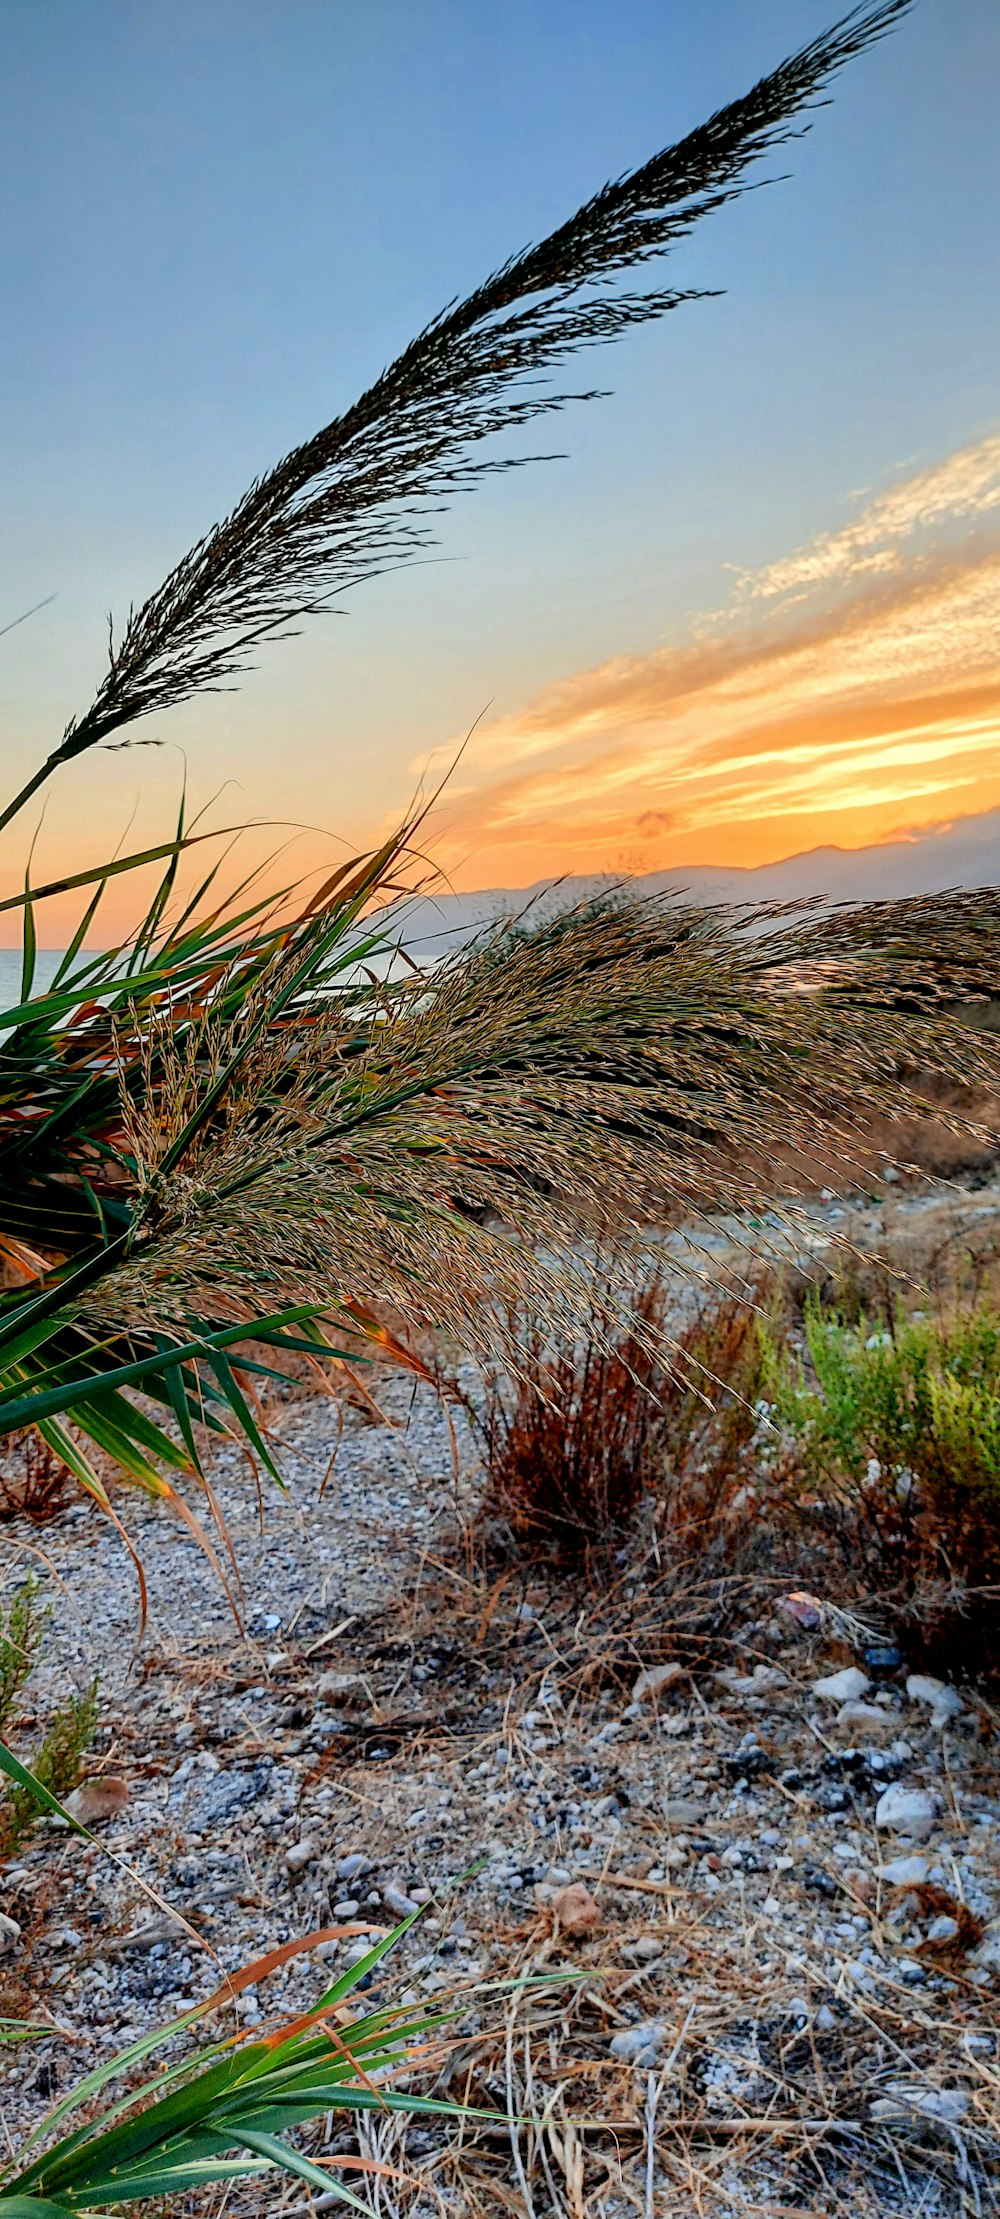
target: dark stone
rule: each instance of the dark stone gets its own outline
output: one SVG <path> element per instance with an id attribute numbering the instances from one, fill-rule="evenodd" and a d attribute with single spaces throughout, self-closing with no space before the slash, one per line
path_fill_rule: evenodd
<path id="1" fill-rule="evenodd" d="M 274 1767 L 272 1760 L 264 1759 L 246 1771 L 229 1772 L 221 1771 L 211 1779 L 201 1793 L 192 1811 L 189 1823 L 192 1832 L 206 1833 L 265 1795 L 270 1789 Z"/>

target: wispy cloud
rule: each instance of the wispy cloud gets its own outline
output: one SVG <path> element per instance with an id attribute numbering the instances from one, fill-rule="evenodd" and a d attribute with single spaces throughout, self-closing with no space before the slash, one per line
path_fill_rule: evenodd
<path id="1" fill-rule="evenodd" d="M 944 461 L 893 487 L 868 503 L 850 524 L 814 540 L 809 546 L 757 573 L 744 573 L 740 583 L 755 597 L 770 597 L 843 579 L 883 574 L 901 566 L 905 559 L 905 543 L 942 525 L 954 526 L 1000 510 L 1000 435 L 992 436 L 954 453 Z"/>
<path id="2" fill-rule="evenodd" d="M 697 860 L 757 862 L 824 840 L 852 846 L 1000 802 L 1000 435 L 971 446 L 867 501 L 850 524 L 740 583 L 730 613 L 692 641 L 574 674 L 483 731 L 451 796 L 453 852 L 469 854 L 467 876 L 483 882 L 484 869 L 515 881 L 566 868 L 646 867 Z"/>

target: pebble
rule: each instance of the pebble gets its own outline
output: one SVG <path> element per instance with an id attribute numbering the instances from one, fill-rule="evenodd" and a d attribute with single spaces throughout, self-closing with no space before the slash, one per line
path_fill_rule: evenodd
<path id="1" fill-rule="evenodd" d="M 939 2089 L 924 2085 L 896 2082 L 888 2084 L 886 2096 L 876 2100 L 871 2107 L 871 2117 L 878 2121 L 899 2121 L 916 2116 L 929 2121 L 947 2125 L 955 2124 L 964 2117 L 968 2109 L 969 2097 L 965 2090 L 953 2088 Z"/>
<path id="2" fill-rule="evenodd" d="M 81 1783 L 65 1800 L 65 1809 L 83 1825 L 89 1826 L 119 1814 L 131 1799 L 128 1784 L 122 1777 L 110 1776 L 88 1779 Z"/>
<path id="3" fill-rule="evenodd" d="M 963 1712 L 964 1706 L 955 1689 L 939 1679 L 929 1675 L 910 1674 L 907 1678 L 906 1685 L 907 1693 L 911 1700 L 927 1705 L 931 1711 L 931 1726 L 942 1728 Z"/>
<path id="4" fill-rule="evenodd" d="M 369 1939 L 359 1938 L 349 1944 L 343 1955 L 343 1962 L 346 1968 L 351 1968 L 359 1964 L 369 1953 L 373 1943 Z"/>
<path id="5" fill-rule="evenodd" d="M 894 1783 L 883 1792 L 876 1807 L 875 1820 L 878 1828 L 886 1828 L 919 1842 L 927 1839 L 935 1824 L 937 1816 L 937 1800 L 929 1790 L 907 1788 L 899 1783 Z"/>
<path id="6" fill-rule="evenodd" d="M 823 1607 L 819 1599 L 804 1591 L 793 1591 L 777 1601 L 776 1610 L 785 1619 L 807 1631 L 817 1630 L 822 1623 Z"/>
<path id="7" fill-rule="evenodd" d="M 959 1931 L 958 1921 L 950 1915 L 942 1914 L 932 1921 L 927 1930 L 927 1940 L 933 1943 L 942 1943 L 949 1942 L 955 1938 Z"/>
<path id="8" fill-rule="evenodd" d="M 317 1694 L 321 1700 L 337 1702 L 347 1696 L 365 1692 L 363 1678 L 359 1673 L 347 1671 L 331 1671 L 321 1675 L 317 1684 Z"/>
<path id="9" fill-rule="evenodd" d="M 611 2055 L 620 2060 L 639 2065 L 654 2065 L 667 2037 L 667 2029 L 661 2022 L 647 2021 L 620 2031 L 611 2038 L 609 2046 Z"/>
<path id="10" fill-rule="evenodd" d="M 787 1675 L 778 1667 L 758 1664 L 750 1675 L 741 1675 L 729 1667 L 715 1674 L 717 1682 L 728 1692 L 745 1696 L 767 1696 L 787 1685 Z"/>
<path id="11" fill-rule="evenodd" d="M 350 1920 L 356 1916 L 360 1908 L 359 1902 L 352 1898 L 345 1898 L 334 1903 L 332 1907 L 332 1914 L 336 1920 Z"/>
<path id="12" fill-rule="evenodd" d="M 5 1914 L 0 1914 L 0 1955 L 13 1954 L 21 1940 L 22 1930 L 18 1921 Z"/>
<path id="13" fill-rule="evenodd" d="M 285 1862 L 288 1872 L 294 1875 L 300 1873 L 316 1860 L 318 1853 L 317 1845 L 313 1840 L 305 1838 L 290 1846 L 286 1853 Z"/>
<path id="14" fill-rule="evenodd" d="M 996 1921 L 987 1927 L 978 1945 L 971 1954 L 973 1962 L 980 1969 L 1000 1972 L 1000 1921 Z"/>
<path id="15" fill-rule="evenodd" d="M 344 1856 L 336 1863 L 335 1872 L 338 1878 L 346 1880 L 353 1880 L 362 1874 L 369 1866 L 370 1861 L 363 1853 L 355 1852 Z"/>
<path id="16" fill-rule="evenodd" d="M 849 1666 L 832 1674 L 819 1677 L 813 1683 L 813 1693 L 822 1700 L 840 1705 L 859 1701 L 871 1685 L 868 1675 L 855 1666 Z"/>
<path id="17" fill-rule="evenodd" d="M 652 1963 L 663 1955 L 663 1944 L 656 1936 L 648 1935 L 623 1943 L 621 1951 L 623 1957 L 643 1963 Z"/>
<path id="18" fill-rule="evenodd" d="M 678 1662 L 670 1662 L 659 1666 L 645 1668 L 638 1674 L 631 1691 L 631 1699 L 633 1703 L 655 1700 L 664 1690 L 685 1676 L 683 1667 Z"/>
<path id="19" fill-rule="evenodd" d="M 558 1890 L 553 1898 L 552 1907 L 562 1932 L 569 1938 L 582 1938 L 591 1932 L 601 1921 L 601 1914 L 598 1906 L 584 1885 L 578 1882 Z"/>
<path id="20" fill-rule="evenodd" d="M 898 1887 L 909 1887 L 921 1884 L 927 1879 L 928 1867 L 927 1858 L 917 1855 L 894 1858 L 882 1867 L 881 1877 L 891 1885 Z"/>
<path id="21" fill-rule="evenodd" d="M 382 1899 L 386 1908 L 398 1918 L 406 1918 L 417 1912 L 420 1907 L 416 1900 L 397 1885 L 391 1883 L 382 1890 Z"/>
<path id="22" fill-rule="evenodd" d="M 265 1794 L 270 1786 L 273 1768 L 270 1763 L 262 1763 L 247 1771 L 229 1772 L 221 1770 L 212 1778 L 195 1803 L 189 1822 L 192 1833 L 206 1833 L 247 1807 Z"/>
<path id="23" fill-rule="evenodd" d="M 883 1733 L 894 1731 L 895 1721 L 892 1712 L 868 1703 L 853 1700 L 844 1702 L 836 1714 L 835 1727 L 838 1734 L 849 1736 Z"/>

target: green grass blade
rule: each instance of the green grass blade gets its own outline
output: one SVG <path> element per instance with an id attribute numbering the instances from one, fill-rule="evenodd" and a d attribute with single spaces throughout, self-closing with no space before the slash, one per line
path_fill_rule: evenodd
<path id="1" fill-rule="evenodd" d="M 24 911 L 22 937 L 22 964 L 20 998 L 22 1004 L 27 1003 L 31 993 L 36 964 L 37 948 L 34 907 L 28 870 L 26 871 L 23 904 Z"/>
<path id="2" fill-rule="evenodd" d="M 92 899 L 85 910 L 50 984 L 50 988 L 57 987 L 70 972 L 100 906 L 107 884 L 107 876 L 102 874 Z"/>
<path id="3" fill-rule="evenodd" d="M 75 1832 L 93 1843 L 95 1838 L 84 1825 L 72 1816 L 55 1795 L 51 1793 L 4 1743 L 0 1740 L 0 1770 L 19 1787 L 30 1795 L 46 1811 L 61 1818 Z"/>
<path id="4" fill-rule="evenodd" d="M 233 1412 L 241 1429 L 273 1478 L 283 1488 L 284 1482 L 279 1469 L 267 1447 L 226 1356 L 220 1349 L 210 1355 L 209 1361 L 225 1398 Z"/>
<path id="5" fill-rule="evenodd" d="M 313 2163 L 302 2153 L 278 2138 L 265 2133 L 244 2131 L 241 2138 L 248 2149 L 269 2159 L 274 2166 L 279 2166 L 348 2206 L 365 2214 L 370 2219 L 371 2206 L 356 2196 L 342 2183 Z"/>

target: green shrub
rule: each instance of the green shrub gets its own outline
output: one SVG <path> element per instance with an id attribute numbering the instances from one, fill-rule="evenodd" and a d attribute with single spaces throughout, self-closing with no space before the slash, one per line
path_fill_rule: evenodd
<path id="1" fill-rule="evenodd" d="M 1000 1526 L 1000 1314 L 987 1306 L 943 1324 L 897 1311 L 889 1327 L 871 1331 L 863 1315 L 855 1326 L 813 1299 L 805 1308 L 806 1361 L 769 1339 L 767 1373 L 777 1421 L 791 1431 L 807 1471 L 819 1484 L 890 1491 L 900 1504 L 932 1497 L 942 1510 L 974 1508 Z"/>
<path id="2" fill-rule="evenodd" d="M 54 1711 L 31 1766 L 36 1781 L 61 1801 L 78 1783 L 83 1757 L 92 1740 L 97 1718 L 98 1681 L 96 1675 L 85 1693 L 72 1696 Z M 47 1613 L 38 1606 L 39 1583 L 30 1575 L 14 1598 L 0 1627 L 0 1738 L 6 1739 L 8 1725 L 36 1660 Z M 0 1798 L 0 1859 L 14 1854 L 39 1817 L 38 1800 L 24 1787 L 15 1783 Z"/>

